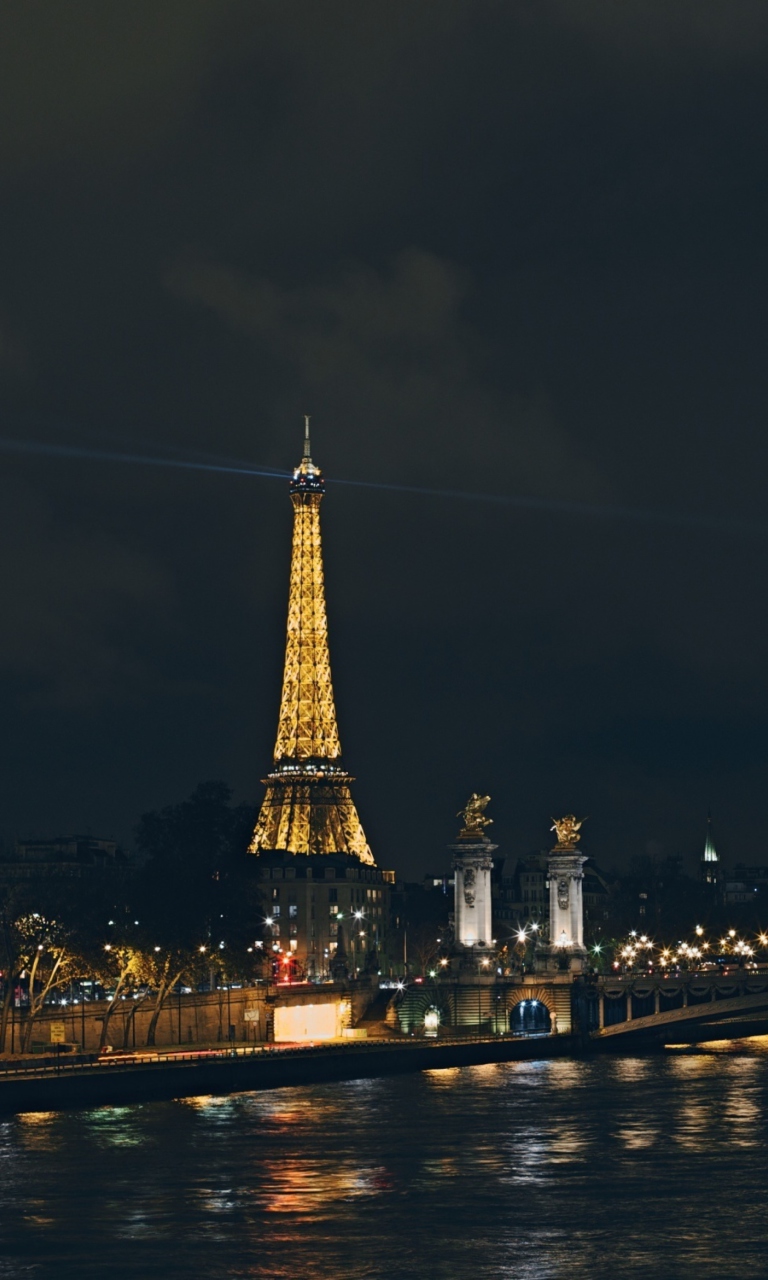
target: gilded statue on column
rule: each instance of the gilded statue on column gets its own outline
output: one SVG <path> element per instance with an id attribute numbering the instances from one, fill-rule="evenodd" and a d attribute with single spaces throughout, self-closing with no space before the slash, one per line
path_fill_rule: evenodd
<path id="1" fill-rule="evenodd" d="M 567 815 L 560 819 L 553 819 L 553 826 L 549 829 L 556 832 L 557 840 L 555 851 L 560 852 L 575 852 L 580 838 L 580 830 L 585 819 L 579 820 L 573 815 Z"/>
<path id="2" fill-rule="evenodd" d="M 456 816 L 460 817 L 463 823 L 459 839 L 473 838 L 484 839 L 484 828 L 492 824 L 493 820 L 485 816 L 484 811 L 490 801 L 491 797 L 473 793 L 464 808 L 458 812 Z"/>

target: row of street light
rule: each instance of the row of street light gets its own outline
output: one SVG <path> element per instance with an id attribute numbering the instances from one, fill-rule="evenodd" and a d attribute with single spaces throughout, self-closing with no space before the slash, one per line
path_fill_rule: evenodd
<path id="1" fill-rule="evenodd" d="M 710 940 L 706 937 L 704 927 L 697 924 L 693 941 L 679 941 L 674 945 L 657 944 L 645 934 L 630 931 L 627 941 L 614 948 L 613 970 L 645 968 L 650 970 L 674 968 L 696 969 L 719 966 L 730 961 L 740 965 L 757 963 L 755 957 L 759 951 L 768 951 L 768 933 L 761 931 L 751 941 L 739 935 L 733 927 L 718 938 Z M 590 949 L 597 959 L 607 947 L 599 942 Z"/>

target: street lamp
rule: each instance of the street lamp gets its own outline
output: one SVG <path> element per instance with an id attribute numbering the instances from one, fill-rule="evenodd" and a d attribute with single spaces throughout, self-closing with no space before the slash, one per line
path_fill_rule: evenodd
<path id="1" fill-rule="evenodd" d="M 355 931 L 355 927 L 353 924 L 352 931 L 353 965 L 353 972 L 355 979 L 357 976 L 356 943 Z M 364 914 L 362 910 L 357 910 L 352 913 L 354 919 L 357 923 L 359 925 L 363 918 Z M 364 939 L 365 934 L 361 932 L 359 936 Z"/>

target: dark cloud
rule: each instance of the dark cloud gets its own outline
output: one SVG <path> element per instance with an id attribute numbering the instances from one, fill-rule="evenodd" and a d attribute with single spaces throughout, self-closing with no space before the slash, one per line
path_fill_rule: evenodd
<path id="1" fill-rule="evenodd" d="M 29 371 L 29 354 L 23 341 L 9 318 L 3 315 L 0 310 L 0 377 L 13 378 L 23 376 Z"/>
<path id="2" fill-rule="evenodd" d="M 691 851 L 709 804 L 730 847 L 746 857 L 765 775 L 765 539 L 728 530 L 728 520 L 761 525 L 766 464 L 765 252 L 768 19 L 764 4 L 571 2 L 403 4 L 198 2 L 52 7 L 33 2 L 5 7 L 0 23 L 0 372 L 4 435 L 105 449 L 226 455 L 286 469 L 295 462 L 302 412 L 313 412 L 318 460 L 331 477 L 712 517 L 712 529 L 626 521 L 330 485 L 324 521 L 334 667 L 344 744 L 376 856 L 403 869 L 440 861 L 458 804 L 472 788 L 493 792 L 499 842 L 514 850 L 542 841 L 556 807 L 590 813 L 589 844 L 607 862 L 642 848 L 649 837 Z M 124 464 L 2 455 L 0 697 L 6 730 L 0 751 L 0 825 L 5 832 L 90 824 L 125 835 L 138 811 L 177 799 L 203 777 L 224 776 L 251 798 L 269 758 L 279 687 L 291 514 L 282 482 L 154 471 Z"/>
<path id="3" fill-rule="evenodd" d="M 109 163 L 125 152 L 143 152 L 175 131 L 221 49 L 222 26 L 236 5 L 225 0 L 138 0 L 130 6 L 105 5 L 96 0 L 73 0 L 65 7 L 53 8 L 41 0 L 5 5 L 0 20 L 0 164 L 25 169 L 81 158 Z"/>
<path id="4" fill-rule="evenodd" d="M 148 674 L 137 645 L 137 617 L 152 616 L 155 629 L 168 627 L 172 604 L 169 586 L 158 563 L 133 546 L 102 531 L 97 535 L 56 514 L 36 488 L 5 478 L 0 482 L 0 579 L 3 585 L 5 624 L 0 635 L 0 666 L 24 689 L 23 702 L 56 707 L 122 703 L 136 687 L 147 684 Z"/>
<path id="5" fill-rule="evenodd" d="M 322 406 L 316 439 L 323 441 L 323 420 L 334 425 L 334 449 L 347 474 L 370 475 L 381 481 L 444 485 L 484 486 L 503 493 L 513 476 L 515 492 L 568 496 L 575 487 L 586 500 L 606 492 L 597 469 L 578 457 L 563 431 L 558 429 L 545 396 L 519 397 L 488 384 L 483 377 L 486 354 L 475 330 L 462 319 L 461 304 L 472 285 L 463 273 L 430 253 L 411 248 L 398 253 L 380 272 L 357 263 L 326 272 L 324 282 L 283 289 L 266 279 L 247 281 L 228 270 L 209 266 L 179 267 L 168 280 L 176 295 L 201 303 L 254 342 L 259 357 L 282 367 L 290 382 L 274 376 L 277 393 L 271 416 L 297 420 L 301 404 Z M 495 477 L 488 477 L 488 460 L 493 462 Z"/>

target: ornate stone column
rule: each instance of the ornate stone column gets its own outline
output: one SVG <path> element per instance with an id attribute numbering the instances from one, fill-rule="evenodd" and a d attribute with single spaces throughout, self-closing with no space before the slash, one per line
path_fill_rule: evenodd
<path id="1" fill-rule="evenodd" d="M 473 794 L 464 810 L 458 814 L 463 820 L 463 825 L 456 843 L 449 846 L 454 856 L 453 863 L 455 882 L 455 941 L 459 951 L 470 949 L 481 952 L 491 952 L 493 945 L 491 872 L 493 866 L 492 855 L 498 846 L 492 843 L 484 833 L 484 828 L 493 821 L 483 815 L 490 798 Z"/>
<path id="2" fill-rule="evenodd" d="M 550 855 L 548 869 L 550 892 L 550 909 L 548 955 L 551 967 L 581 972 L 586 956 L 583 933 L 583 866 L 586 860 L 577 847 L 581 823 L 571 814 L 562 819 L 553 821 L 558 840 Z"/>

